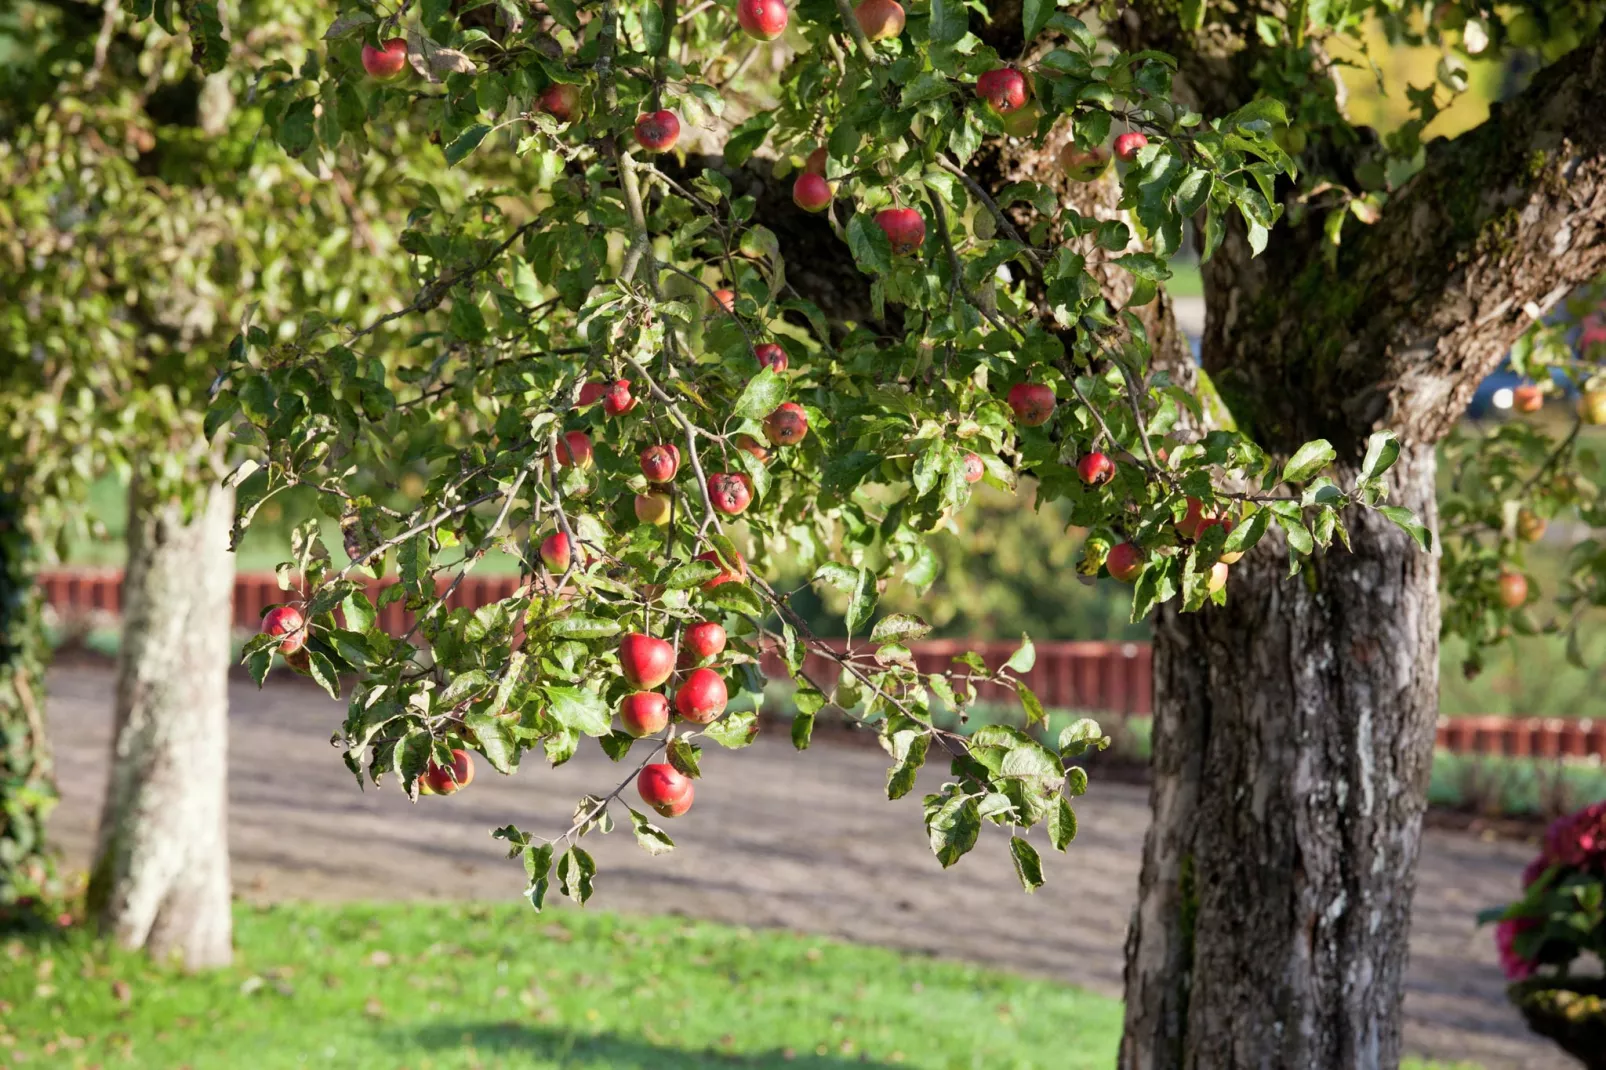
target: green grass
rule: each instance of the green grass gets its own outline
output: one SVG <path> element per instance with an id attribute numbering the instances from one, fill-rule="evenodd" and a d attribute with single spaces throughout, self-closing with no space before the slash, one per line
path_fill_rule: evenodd
<path id="1" fill-rule="evenodd" d="M 656 1070 L 732 1066 L 834 1067 L 896 1065 L 936 1068 L 1092 1068 L 1112 1065 L 1120 1019 L 1118 1002 L 1052 982 L 818 938 L 661 918 L 630 918 L 594 911 L 536 915 L 526 906 L 449 904 L 316 906 L 299 904 L 237 911 L 237 965 L 212 974 L 188 976 L 95 943 L 83 935 L 13 939 L 0 950 L 0 1034 L 11 1033 L 11 1046 L 0 1045 L 0 1063 L 57 1067 L 326 1068 L 563 1068 L 567 1070 Z"/>
<path id="2" fill-rule="evenodd" d="M 871 1066 L 1075 1070 L 1113 1065 L 1121 1017 L 1120 1002 L 1049 981 L 820 938 L 663 918 L 635 918 L 594 911 L 536 915 L 521 904 L 427 904 L 241 906 L 236 912 L 237 962 L 230 968 L 193 977 L 97 942 L 82 932 L 13 937 L 0 947 L 0 1065 L 70 1067 L 274 1068 L 660 1070 L 718 1067 L 841 1068 Z M 1409 1070 L 1477 1070 L 1409 1061 Z"/>

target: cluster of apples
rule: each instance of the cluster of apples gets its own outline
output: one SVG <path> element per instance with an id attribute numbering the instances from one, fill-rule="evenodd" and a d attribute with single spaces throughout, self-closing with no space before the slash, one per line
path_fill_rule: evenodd
<path id="1" fill-rule="evenodd" d="M 666 640 L 639 633 L 629 633 L 620 642 L 617 654 L 626 683 L 636 689 L 621 701 L 618 712 L 624 731 L 636 739 L 661 733 L 669 725 L 669 701 L 659 689 L 675 675 L 677 658 L 674 647 Z M 727 640 L 725 629 L 717 622 L 704 620 L 682 629 L 680 667 L 687 670 L 674 690 L 674 711 L 685 721 L 701 725 L 710 723 L 724 712 L 729 696 L 724 679 L 716 669 L 703 664 L 723 653 Z M 664 817 L 678 817 L 691 808 L 694 795 L 694 782 L 668 763 L 647 764 L 637 777 L 637 789 L 643 801 Z M 724 573 L 709 583 L 729 582 Z"/>

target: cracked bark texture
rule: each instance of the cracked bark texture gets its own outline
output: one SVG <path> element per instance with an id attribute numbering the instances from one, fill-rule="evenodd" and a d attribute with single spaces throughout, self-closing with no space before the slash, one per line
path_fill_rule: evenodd
<path id="1" fill-rule="evenodd" d="M 1140 895 L 1129 934 L 1122 1070 L 1393 1067 L 1400 1061 L 1401 978 L 1438 697 L 1438 563 L 1379 514 L 1346 513 L 1353 549 L 1317 554 L 1300 578 L 1286 579 L 1286 545 L 1270 536 L 1231 573 L 1227 606 L 1192 615 L 1161 611 L 1155 633 L 1154 823 L 1146 840 Z M 1606 46 L 1599 38 L 1556 63 L 1474 132 L 1429 146 L 1425 169 L 1389 202 L 1378 226 L 1347 231 L 1336 265 L 1323 264 L 1316 224 L 1279 226 L 1262 256 L 1251 260 L 1242 231 L 1234 230 L 1205 271 L 1208 316 L 1201 358 L 1237 422 L 1268 448 L 1285 453 L 1309 438 L 1328 437 L 1352 469 L 1368 433 L 1386 426 L 1401 435 L 1403 451 L 1389 478 L 1391 503 L 1408 507 L 1434 528 L 1434 447 L 1533 316 L 1606 267 L 1606 131 L 1597 119 L 1606 101 Z M 1209 86 L 1201 104 L 1219 111 L 1241 103 L 1243 55 L 1208 34 L 1182 63 L 1183 77 Z M 1160 47 L 1187 48 L 1186 39 L 1162 34 Z"/>
<path id="2" fill-rule="evenodd" d="M 113 757 L 87 896 L 89 911 L 102 929 L 124 947 L 145 949 L 158 960 L 177 955 L 190 970 L 225 965 L 231 961 L 230 879 L 226 829 L 227 674 L 232 617 L 233 556 L 228 548 L 234 495 L 218 485 L 199 492 L 193 516 L 186 517 L 179 502 L 155 498 L 137 475 L 131 490 Z"/>

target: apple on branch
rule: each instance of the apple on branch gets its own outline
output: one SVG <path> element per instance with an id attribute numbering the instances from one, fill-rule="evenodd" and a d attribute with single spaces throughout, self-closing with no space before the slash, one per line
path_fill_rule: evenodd
<path id="1" fill-rule="evenodd" d="M 637 790 L 643 802 L 664 817 L 678 817 L 687 812 L 693 803 L 694 793 L 694 782 L 667 763 L 652 763 L 643 768 L 637 779 Z"/>
<path id="2" fill-rule="evenodd" d="M 407 44 L 405 38 L 392 38 L 383 42 L 382 47 L 377 48 L 365 43 L 361 51 L 361 61 L 366 74 L 378 80 L 392 80 L 402 75 L 409 66 Z"/>

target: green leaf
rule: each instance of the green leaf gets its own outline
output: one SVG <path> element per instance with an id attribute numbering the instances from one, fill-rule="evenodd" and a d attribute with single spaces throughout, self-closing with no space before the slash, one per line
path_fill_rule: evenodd
<path id="1" fill-rule="evenodd" d="M 586 735 L 595 737 L 608 734 L 611 730 L 611 712 L 601 698 L 593 692 L 571 687 L 548 687 L 543 689 L 550 705 L 550 713 L 560 724 Z"/>
<path id="2" fill-rule="evenodd" d="M 665 587 L 670 590 L 680 590 L 698 587 L 725 571 L 712 561 L 692 561 L 676 567 L 665 582 Z"/>
<path id="3" fill-rule="evenodd" d="M 633 831 L 638 844 L 650 854 L 655 856 L 667 853 L 675 848 L 674 842 L 663 830 L 652 824 L 646 816 L 625 804 L 631 819 Z"/>
<path id="4" fill-rule="evenodd" d="M 697 779 L 701 776 L 699 763 L 700 749 L 683 738 L 676 738 L 669 743 L 666 750 L 668 761 L 678 771 L 689 778 Z"/>
<path id="5" fill-rule="evenodd" d="M 578 904 L 584 904 L 593 892 L 593 882 L 596 871 L 595 863 L 591 856 L 581 848 L 573 847 L 560 858 L 557 868 L 557 877 L 560 890 Z"/>
<path id="6" fill-rule="evenodd" d="M 1005 664 L 1004 668 L 1020 673 L 1028 672 L 1034 667 L 1036 657 L 1035 648 L 1029 637 L 1023 632 L 1022 637 L 1022 645 L 1013 653 Z"/>
<path id="7" fill-rule="evenodd" d="M 815 713 L 806 713 L 799 711 L 793 719 L 790 735 L 794 748 L 800 752 L 809 748 L 815 720 Z"/>
<path id="8" fill-rule="evenodd" d="M 978 800 L 955 794 L 927 818 L 929 842 L 936 857 L 944 868 L 949 868 L 974 847 L 981 825 Z"/>
<path id="9" fill-rule="evenodd" d="M 341 690 L 337 672 L 328 657 L 319 651 L 308 648 L 308 659 L 311 676 L 333 699 L 339 700 Z"/>
<path id="10" fill-rule="evenodd" d="M 1285 532 L 1290 548 L 1301 555 L 1308 555 L 1314 552 L 1315 546 L 1314 538 L 1301 520 L 1296 516 L 1292 517 L 1278 514 L 1276 519 Z"/>
<path id="11" fill-rule="evenodd" d="M 930 632 L 931 626 L 918 617 L 907 614 L 889 614 L 876 623 L 870 635 L 871 642 L 876 643 L 895 641 L 904 642 L 921 638 Z"/>
<path id="12" fill-rule="evenodd" d="M 1396 461 L 1400 453 L 1400 445 L 1396 436 L 1392 431 L 1384 430 L 1373 434 L 1368 438 L 1367 448 L 1360 472 L 1360 479 L 1376 478 L 1384 474 Z"/>
<path id="13" fill-rule="evenodd" d="M 929 747 L 930 737 L 922 732 L 907 732 L 908 739 L 900 738 L 894 747 L 896 760 L 889 773 L 886 791 L 889 801 L 901 798 L 913 789 L 919 771 L 925 761 Z M 906 733 L 898 733 L 901 738 Z M 901 749 L 901 754 L 895 753 Z"/>
<path id="14" fill-rule="evenodd" d="M 265 647 L 251 653 L 245 659 L 251 678 L 261 687 L 270 669 L 273 658 L 272 651 Z"/>
<path id="15" fill-rule="evenodd" d="M 430 733 L 416 725 L 409 729 L 395 747 L 392 756 L 393 768 L 400 780 L 404 791 L 411 798 L 417 798 L 416 780 L 426 767 L 429 760 L 432 742 Z"/>
<path id="16" fill-rule="evenodd" d="M 448 706 L 454 705 L 470 695 L 486 688 L 490 682 L 490 676 L 482 669 L 473 669 L 455 676 L 442 693 L 440 697 L 441 704 Z"/>
<path id="17" fill-rule="evenodd" d="M 1432 533 L 1409 509 L 1395 506 L 1379 506 L 1378 511 L 1411 536 L 1424 551 L 1432 551 Z"/>
<path id="18" fill-rule="evenodd" d="M 918 75 L 903 88 L 902 103 L 905 108 L 930 100 L 947 96 L 953 91 L 953 87 L 946 77 L 937 72 L 925 72 Z"/>
<path id="19" fill-rule="evenodd" d="M 1036 849 L 1022 837 L 1016 836 L 1011 838 L 1010 849 L 1015 870 L 1025 891 L 1031 893 L 1044 884 L 1041 860 Z"/>
<path id="20" fill-rule="evenodd" d="M 728 164 L 734 167 L 742 167 L 763 143 L 777 120 L 775 111 L 765 111 L 745 121 L 734 129 L 724 143 L 724 156 Z"/>
<path id="21" fill-rule="evenodd" d="M 739 749 L 747 746 L 753 742 L 759 730 L 758 715 L 752 711 L 732 711 L 702 730 L 701 734 L 728 749 Z"/>
<path id="22" fill-rule="evenodd" d="M 493 129 L 485 123 L 477 123 L 464 130 L 443 149 L 448 166 L 454 166 L 473 152 Z"/>
<path id="23" fill-rule="evenodd" d="M 1184 29 L 1190 32 L 1197 32 L 1202 28 L 1207 4 L 1206 0 L 1181 0 L 1179 15 L 1181 23 Z"/>
<path id="24" fill-rule="evenodd" d="M 348 629 L 358 632 L 369 632 L 374 626 L 377 614 L 372 603 L 363 591 L 357 590 L 350 593 L 342 604 L 343 615 Z"/>
<path id="25" fill-rule="evenodd" d="M 732 583 L 724 583 L 704 592 L 704 596 L 708 601 L 721 608 L 731 612 L 743 613 L 760 618 L 765 615 L 764 605 L 759 595 L 751 588 L 744 584 Z"/>
<path id="26" fill-rule="evenodd" d="M 180 5 L 190 30 L 192 62 L 205 73 L 213 74 L 223 70 L 229 55 L 229 45 L 223 36 L 223 29 L 219 13 L 217 0 L 180 0 Z"/>
<path id="27" fill-rule="evenodd" d="M 1050 18 L 1055 12 L 1056 0 L 1025 0 L 1022 11 L 1023 36 L 1025 41 L 1029 43 L 1047 26 Z"/>
<path id="28" fill-rule="evenodd" d="M 748 419 L 761 420 L 766 417 L 785 401 L 787 389 L 786 379 L 769 367 L 765 367 L 749 380 L 741 395 L 737 399 L 732 410 L 735 416 Z"/>
<path id="29" fill-rule="evenodd" d="M 1047 723 L 1047 713 L 1033 690 L 1022 681 L 1016 683 L 1016 692 L 1022 703 L 1027 726 L 1031 727 L 1035 725 Z"/>
<path id="30" fill-rule="evenodd" d="M 623 629 L 618 621 L 578 615 L 559 618 L 549 621 L 546 626 L 546 630 L 552 637 L 571 639 L 590 639 L 608 637 L 619 633 Z"/>
<path id="31" fill-rule="evenodd" d="M 879 226 L 875 225 L 867 213 L 861 212 L 852 216 L 847 225 L 847 236 L 850 249 L 860 269 L 865 272 L 878 275 L 890 274 L 892 267 L 892 254 L 890 242 Z"/>
<path id="32" fill-rule="evenodd" d="M 1319 439 L 1303 444 L 1283 467 L 1282 479 L 1287 482 L 1303 482 L 1311 478 L 1333 461 L 1336 457 L 1336 451 L 1327 440 Z"/>
<path id="33" fill-rule="evenodd" d="M 1260 509 L 1252 513 L 1247 520 L 1235 526 L 1225 539 L 1222 553 L 1244 552 L 1256 545 L 1268 528 L 1271 513 L 1266 509 Z"/>
<path id="34" fill-rule="evenodd" d="M 516 765 L 518 752 L 508 722 L 501 718 L 477 712 L 464 718 L 464 725 L 472 731 L 481 751 L 490 763 L 500 774 L 510 774 Z"/>
<path id="35" fill-rule="evenodd" d="M 1062 795 L 1047 819 L 1047 829 L 1051 845 L 1057 850 L 1064 852 L 1077 833 L 1077 817 L 1068 799 Z"/>
<path id="36" fill-rule="evenodd" d="M 1171 272 L 1165 260 L 1151 253 L 1131 253 L 1114 259 L 1110 262 L 1124 269 L 1139 278 L 1158 282 L 1171 278 Z"/>
<path id="37" fill-rule="evenodd" d="M 962 0 L 932 0 L 929 33 L 933 44 L 952 44 L 961 40 L 968 31 L 969 19 L 968 11 Z"/>
<path id="38" fill-rule="evenodd" d="M 859 568 L 857 575 L 857 580 L 845 614 L 845 626 L 850 637 L 859 631 L 869 620 L 873 614 L 878 597 L 877 578 L 874 572 L 867 568 Z"/>

